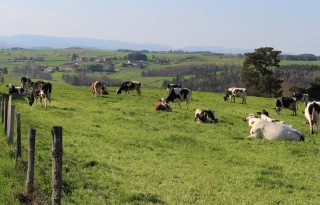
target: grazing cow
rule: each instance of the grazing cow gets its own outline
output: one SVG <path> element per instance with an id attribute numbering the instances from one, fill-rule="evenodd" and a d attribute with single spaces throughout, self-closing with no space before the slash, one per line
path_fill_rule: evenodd
<path id="1" fill-rule="evenodd" d="M 212 109 L 206 110 L 196 109 L 195 114 L 195 121 L 199 122 L 200 123 L 211 123 L 215 122 L 214 123 L 218 122 L 218 120 L 216 116 L 215 115 L 214 111 Z"/>
<path id="2" fill-rule="evenodd" d="M 30 77 L 28 76 L 24 77 L 21 77 L 20 80 L 22 88 L 27 88 L 25 89 L 32 87 L 33 85 L 33 83 Z"/>
<path id="3" fill-rule="evenodd" d="M 297 141 L 304 141 L 304 137 L 302 133 L 298 130 L 288 125 L 271 122 L 257 118 L 253 113 L 252 113 L 242 119 L 244 121 L 248 121 L 249 126 L 250 130 L 250 138 L 264 138 L 270 140 L 279 140 L 283 139 Z"/>
<path id="4" fill-rule="evenodd" d="M 40 102 L 42 107 L 42 98 L 44 98 L 45 102 L 45 108 L 47 108 L 47 102 L 48 100 L 50 104 L 51 98 L 52 84 L 48 82 L 38 81 L 35 84 L 34 82 L 33 90 L 30 96 L 28 97 L 27 97 L 29 101 L 29 104 L 31 107 L 35 100 L 35 106 L 37 106 L 37 100 L 39 96 L 40 98 Z"/>
<path id="5" fill-rule="evenodd" d="M 108 95 L 109 94 L 105 85 L 104 85 L 102 86 L 101 86 L 99 94 L 106 95 Z"/>
<path id="6" fill-rule="evenodd" d="M 241 97 L 242 99 L 242 104 L 246 104 L 247 92 L 248 91 L 244 88 L 239 88 L 231 87 L 233 88 L 229 88 L 226 93 L 226 96 L 223 97 L 226 102 L 229 97 L 231 103 L 232 102 L 232 98 L 235 103 L 235 97 Z"/>
<path id="7" fill-rule="evenodd" d="M 286 108 L 293 111 L 293 116 L 296 116 L 296 98 L 294 97 L 279 97 L 278 99 L 277 97 L 276 104 L 276 108 L 274 108 L 276 112 L 276 114 L 280 114 L 280 112 L 282 108 Z"/>
<path id="8" fill-rule="evenodd" d="M 182 85 L 174 84 L 169 84 L 171 83 L 167 84 L 167 90 L 169 94 L 173 88 L 182 88 Z"/>
<path id="9" fill-rule="evenodd" d="M 101 92 L 101 86 L 102 88 L 101 82 L 97 81 L 94 81 L 91 85 L 91 87 L 92 97 L 96 97 L 98 93 L 99 95 Z"/>
<path id="10" fill-rule="evenodd" d="M 192 91 L 190 89 L 186 88 L 173 88 L 166 99 L 166 100 L 167 103 L 171 102 L 175 103 L 178 102 L 179 104 L 180 110 L 181 108 L 180 102 L 182 101 L 186 101 L 186 108 L 187 110 L 190 102 Z"/>
<path id="11" fill-rule="evenodd" d="M 14 94 L 21 95 L 26 95 L 30 94 L 27 89 L 15 86 L 11 84 L 7 84 L 9 85 L 6 85 L 6 87 L 9 87 L 9 93 L 10 95 Z"/>
<path id="12" fill-rule="evenodd" d="M 304 113 L 305 114 L 305 118 L 308 120 L 310 127 L 310 133 L 312 134 L 316 133 L 314 132 L 316 131 L 318 135 L 318 125 L 320 122 L 319 114 L 320 112 L 320 102 L 313 101 L 308 103 Z"/>
<path id="13" fill-rule="evenodd" d="M 170 103 L 167 103 L 165 98 L 161 98 L 163 99 L 160 99 L 156 102 L 155 107 L 154 107 L 156 111 L 161 111 L 172 112 L 172 109 L 170 105 L 168 104 Z"/>
<path id="14" fill-rule="evenodd" d="M 125 81 L 127 82 L 123 82 L 121 86 L 117 91 L 117 94 L 121 94 L 122 90 L 124 90 L 126 94 L 129 94 L 129 90 L 137 90 L 138 95 L 142 96 L 141 95 L 141 90 L 140 92 L 141 84 L 142 83 L 135 81 Z"/>

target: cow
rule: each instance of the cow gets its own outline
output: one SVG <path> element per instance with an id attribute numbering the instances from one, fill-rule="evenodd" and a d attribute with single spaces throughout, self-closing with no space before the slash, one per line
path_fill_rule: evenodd
<path id="1" fill-rule="evenodd" d="M 309 101 L 309 95 L 307 93 L 303 93 L 295 92 L 293 94 L 292 92 L 292 97 L 295 97 L 296 98 L 296 102 L 300 104 L 304 103 L 302 104 L 307 105 Z"/>
<path id="2" fill-rule="evenodd" d="M 40 102 L 42 107 L 42 98 L 44 98 L 45 102 L 45 108 L 47 108 L 47 102 L 48 100 L 50 104 L 51 98 L 52 84 L 48 82 L 40 81 L 36 81 L 38 82 L 34 83 L 33 90 L 31 93 L 32 94 L 28 97 L 27 97 L 29 101 L 29 105 L 32 106 L 35 100 L 35 106 L 37 106 L 37 100 L 39 96 L 40 98 Z"/>
<path id="3" fill-rule="evenodd" d="M 102 85 L 100 89 L 100 90 L 99 94 L 106 95 L 108 95 L 109 94 L 105 85 Z"/>
<path id="4" fill-rule="evenodd" d="M 165 98 L 161 98 L 163 99 L 159 99 L 155 104 L 154 110 L 155 109 L 157 111 L 173 112 L 172 111 L 172 109 L 170 105 L 168 104 L 170 103 L 167 103 Z"/>
<path id="5" fill-rule="evenodd" d="M 304 135 L 298 130 L 292 126 L 292 128 L 290 125 L 282 124 L 271 122 L 257 118 L 253 113 L 251 113 L 246 117 L 242 118 L 243 121 L 247 121 L 250 129 L 250 134 L 249 138 L 264 138 L 270 140 L 280 140 L 282 139 L 296 141 L 304 141 Z"/>
<path id="6" fill-rule="evenodd" d="M 171 83 L 167 84 L 167 92 L 170 93 L 173 88 L 182 88 L 182 85 L 174 84 L 169 84 Z"/>
<path id="7" fill-rule="evenodd" d="M 242 104 L 246 104 L 247 92 L 248 91 L 244 88 L 240 88 L 232 87 L 228 89 L 225 96 L 223 97 L 224 101 L 227 101 L 228 97 L 230 100 L 231 103 L 233 98 L 233 102 L 235 102 L 235 97 L 241 97 L 242 99 Z"/>
<path id="8" fill-rule="evenodd" d="M 27 88 L 25 89 L 32 87 L 33 85 L 34 84 L 29 76 L 25 76 L 27 77 L 21 77 L 20 80 L 22 88 Z"/>
<path id="9" fill-rule="evenodd" d="M 101 82 L 97 81 L 94 81 L 91 85 L 91 87 L 92 97 L 96 97 L 98 93 L 99 95 L 101 92 L 101 86 L 102 88 Z"/>
<path id="10" fill-rule="evenodd" d="M 9 84 L 5 86 L 9 88 L 9 93 L 10 95 L 14 94 L 21 95 L 26 95 L 30 94 L 27 89 L 20 87 L 15 86 L 11 84 Z"/>
<path id="11" fill-rule="evenodd" d="M 196 109 L 195 114 L 195 121 L 199 122 L 200 123 L 217 123 L 218 121 L 218 120 L 213 110 L 212 109 L 206 110 Z"/>
<path id="12" fill-rule="evenodd" d="M 313 101 L 308 103 L 304 113 L 307 120 L 310 126 L 310 134 L 314 134 L 316 130 L 317 134 L 318 134 L 318 125 L 320 121 L 319 115 L 320 111 L 320 102 Z"/>
<path id="13" fill-rule="evenodd" d="M 281 121 L 274 119 L 273 119 L 269 117 L 269 113 L 265 110 L 264 109 L 260 112 L 257 112 L 257 114 L 261 116 L 259 117 L 264 120 L 266 120 L 270 122 L 275 122 L 283 124 L 287 124 L 283 121 Z"/>
<path id="14" fill-rule="evenodd" d="M 190 89 L 186 88 L 173 88 L 166 99 L 166 100 L 167 103 L 171 102 L 175 103 L 178 102 L 179 104 L 180 110 L 181 108 L 180 102 L 182 101 L 186 101 L 186 108 L 187 110 L 190 102 L 192 91 Z"/>
<path id="15" fill-rule="evenodd" d="M 278 97 L 276 100 L 276 108 L 274 108 L 276 112 L 276 114 L 280 114 L 280 112 L 282 108 L 286 108 L 293 111 L 293 116 L 296 116 L 296 98 L 294 97 Z"/>
<path id="16" fill-rule="evenodd" d="M 137 90 L 138 95 L 142 96 L 141 95 L 141 89 L 140 91 L 141 86 L 141 83 L 136 81 L 126 81 L 122 83 L 121 87 L 117 90 L 117 94 L 121 94 L 122 90 L 124 90 L 126 94 L 129 94 L 129 90 Z"/>

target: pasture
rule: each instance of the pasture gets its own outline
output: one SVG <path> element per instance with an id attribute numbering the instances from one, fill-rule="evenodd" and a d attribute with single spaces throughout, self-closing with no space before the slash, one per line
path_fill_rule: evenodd
<path id="1" fill-rule="evenodd" d="M 23 160 L 27 160 L 27 141 L 28 131 L 31 127 L 36 129 L 36 179 L 49 202 L 51 195 L 51 139 L 50 126 L 63 126 L 63 189 L 65 194 L 62 199 L 63 204 L 208 204 L 317 204 L 320 200 L 318 167 L 320 136 L 309 134 L 309 126 L 304 124 L 303 105 L 299 106 L 296 116 L 291 116 L 291 110 L 282 110 L 280 115 L 274 115 L 275 99 L 248 96 L 246 105 L 241 104 L 241 99 L 236 97 L 236 103 L 223 102 L 224 94 L 193 91 L 189 109 L 185 109 L 185 102 L 181 103 L 182 110 L 172 104 L 173 112 L 157 112 L 153 110 L 155 102 L 162 97 L 167 97 L 166 89 L 148 88 L 141 89 L 142 96 L 138 96 L 134 90 L 128 95 L 116 95 L 116 87 L 108 88 L 110 95 L 92 98 L 89 85 L 77 87 L 53 82 L 52 101 L 48 108 L 30 107 L 25 97 L 14 96 L 13 100 L 17 112 L 21 112 Z M 270 117 L 285 121 L 301 130 L 305 136 L 305 142 L 279 141 L 269 141 L 262 139 L 248 139 L 249 133 L 248 123 L 240 120 L 250 113 L 255 113 L 263 109 L 269 111 Z M 0 139 L 0 155 L 3 162 L 0 166 L 0 203 L 19 204 L 12 196 L 22 191 L 25 181 L 25 171 L 14 169 L 15 160 L 11 157 L 14 149 L 6 144 L 6 140 L 3 133 Z M 204 109 L 212 108 L 221 122 L 216 124 L 199 124 L 194 121 L 194 113 L 197 108 Z M 0 86 L 1 93 L 8 93 L 4 84 Z"/>

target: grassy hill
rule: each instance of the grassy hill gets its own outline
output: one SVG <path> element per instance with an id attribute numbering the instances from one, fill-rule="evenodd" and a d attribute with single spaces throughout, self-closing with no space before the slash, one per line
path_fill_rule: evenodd
<path id="1" fill-rule="evenodd" d="M 21 113 L 22 125 L 23 162 L 27 161 L 27 137 L 29 128 L 36 128 L 36 183 L 43 191 L 42 200 L 51 201 L 51 126 L 63 126 L 63 204 L 307 204 L 317 204 L 319 200 L 318 166 L 319 160 L 319 137 L 308 134 L 309 126 L 304 124 L 304 118 L 301 112 L 303 106 L 299 107 L 298 116 L 291 116 L 291 111 L 284 109 L 278 117 L 273 112 L 275 99 L 248 97 L 246 105 L 240 104 L 241 100 L 236 98 L 236 103 L 224 102 L 220 93 L 193 92 L 193 98 L 187 111 L 183 102 L 181 108 L 175 107 L 171 113 L 157 112 L 152 109 L 157 99 L 168 96 L 164 89 L 142 89 L 142 97 L 133 92 L 128 95 L 116 95 L 116 87 L 109 88 L 110 95 L 92 98 L 89 86 L 72 86 L 53 82 L 52 102 L 47 109 L 29 106 L 25 97 L 14 96 L 15 111 Z M 254 140 L 247 138 L 249 131 L 248 123 L 240 120 L 248 114 L 264 109 L 269 110 L 271 117 L 291 123 L 303 132 L 306 138 L 305 142 Z M 6 144 L 6 140 L 3 133 L 0 142 L 1 163 L 0 170 L 0 204 L 19 204 L 12 196 L 24 190 L 26 172 L 24 168 L 15 169 L 15 159 L 11 158 L 15 148 Z M 213 108 L 221 122 L 217 124 L 199 124 L 194 121 L 194 113 L 196 108 L 206 109 Z M 7 88 L 0 86 L 1 92 L 5 92 Z"/>

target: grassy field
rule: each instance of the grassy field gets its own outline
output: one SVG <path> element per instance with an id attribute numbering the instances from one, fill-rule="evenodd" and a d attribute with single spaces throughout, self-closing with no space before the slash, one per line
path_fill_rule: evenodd
<path id="1" fill-rule="evenodd" d="M 320 200 L 318 179 L 319 149 L 320 140 L 318 136 L 308 134 L 309 126 L 304 124 L 304 118 L 301 112 L 303 106 L 299 107 L 298 116 L 291 116 L 290 110 L 283 110 L 280 116 L 276 116 L 273 111 L 275 100 L 248 96 L 246 105 L 240 104 L 241 99 L 236 99 L 236 103 L 223 102 L 221 93 L 193 92 L 193 98 L 187 111 L 183 102 L 181 108 L 175 107 L 171 113 L 157 112 L 152 109 L 157 99 L 168 96 L 164 89 L 142 89 L 142 97 L 133 92 L 128 95 L 115 95 L 117 88 L 109 87 L 110 95 L 92 98 L 89 86 L 77 87 L 53 83 L 52 102 L 47 109 L 29 106 L 25 97 L 14 97 L 15 110 L 21 113 L 22 125 L 23 161 L 27 160 L 27 137 L 29 128 L 36 128 L 36 180 L 43 190 L 44 198 L 50 202 L 51 192 L 51 126 L 63 126 L 63 204 L 317 204 Z M 240 120 L 248 114 L 267 109 L 272 117 L 285 121 L 301 130 L 306 136 L 305 142 L 254 140 L 247 138 L 249 131 L 248 123 Z M 11 157 L 15 148 L 7 145 L 3 134 L 0 141 L 1 164 L 0 169 L 1 204 L 20 204 L 13 199 L 13 194 L 21 192 L 24 186 L 26 173 L 24 169 L 16 170 L 15 160 Z M 213 108 L 221 122 L 217 124 L 199 124 L 194 121 L 195 108 L 206 109 Z M 6 88 L 2 84 L 0 92 L 6 92 Z"/>

